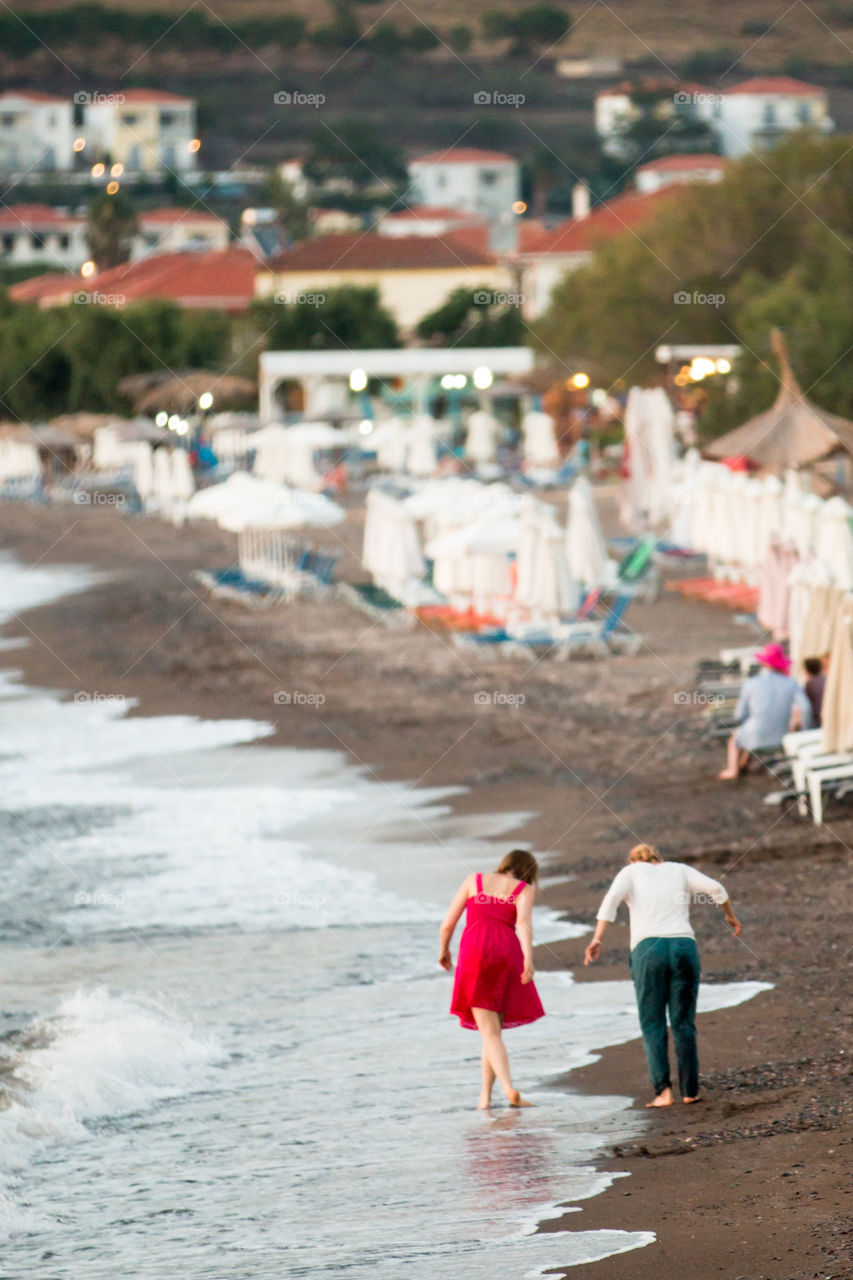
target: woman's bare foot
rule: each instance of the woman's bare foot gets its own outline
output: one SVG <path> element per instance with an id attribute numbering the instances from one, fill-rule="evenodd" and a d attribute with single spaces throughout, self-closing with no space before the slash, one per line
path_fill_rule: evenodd
<path id="1" fill-rule="evenodd" d="M 510 1107 L 520 1108 L 521 1107 L 527 1107 L 535 1105 L 523 1098 L 518 1090 L 513 1090 L 511 1094 L 508 1095 L 508 1102 Z"/>
<path id="2" fill-rule="evenodd" d="M 698 1096 L 692 1097 L 683 1097 L 682 1102 L 687 1105 L 690 1105 L 698 1103 L 702 1101 L 701 1097 L 697 1095 Z"/>
<path id="3" fill-rule="evenodd" d="M 477 1106 L 478 1109 L 485 1110 L 490 1109 L 492 1105 L 490 1094 L 481 1093 Z"/>
<path id="4" fill-rule="evenodd" d="M 717 778 L 720 780 L 737 780 L 739 776 L 739 772 L 733 772 L 727 769 L 718 773 Z"/>
<path id="5" fill-rule="evenodd" d="M 674 1101 L 671 1088 L 667 1087 L 651 1102 L 646 1104 L 646 1108 L 654 1108 L 672 1106 Z"/>

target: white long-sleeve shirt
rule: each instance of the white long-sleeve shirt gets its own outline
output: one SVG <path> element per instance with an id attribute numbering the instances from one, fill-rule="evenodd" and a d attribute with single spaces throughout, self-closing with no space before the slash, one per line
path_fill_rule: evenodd
<path id="1" fill-rule="evenodd" d="M 729 894 L 720 883 L 690 866 L 677 862 L 648 863 L 636 862 L 626 866 L 617 874 L 600 907 L 597 919 L 613 923 L 621 902 L 627 902 L 630 916 L 630 946 L 632 951 L 642 939 L 649 937 L 695 937 L 689 918 L 689 906 L 694 895 L 706 895 L 719 906 L 727 900 Z"/>

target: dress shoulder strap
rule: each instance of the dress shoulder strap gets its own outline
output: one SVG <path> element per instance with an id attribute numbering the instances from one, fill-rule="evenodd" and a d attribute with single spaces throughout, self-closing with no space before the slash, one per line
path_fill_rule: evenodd
<path id="1" fill-rule="evenodd" d="M 481 897 L 483 894 L 482 873 L 477 873 L 476 878 L 476 884 L 477 894 Z"/>
<path id="2" fill-rule="evenodd" d="M 511 893 L 508 900 L 510 902 L 515 902 L 517 897 L 527 886 L 527 882 L 522 880 Z"/>

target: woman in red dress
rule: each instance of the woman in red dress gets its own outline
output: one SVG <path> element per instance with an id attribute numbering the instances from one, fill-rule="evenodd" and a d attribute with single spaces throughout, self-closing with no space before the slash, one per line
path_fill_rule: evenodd
<path id="1" fill-rule="evenodd" d="M 459 1017 L 462 1027 L 479 1030 L 482 1037 L 482 1090 L 478 1104 L 479 1109 L 490 1108 L 492 1087 L 497 1077 L 511 1107 L 531 1106 L 512 1085 L 507 1051 L 502 1038 L 502 1029 L 531 1023 L 545 1014 L 533 981 L 532 932 L 532 910 L 539 870 L 535 857 L 526 850 L 514 850 L 503 859 L 496 872 L 468 876 L 455 896 L 441 928 L 439 964 L 448 972 L 453 968 L 449 945 L 458 921 L 465 910 L 466 923 L 460 944 L 450 1013 Z"/>

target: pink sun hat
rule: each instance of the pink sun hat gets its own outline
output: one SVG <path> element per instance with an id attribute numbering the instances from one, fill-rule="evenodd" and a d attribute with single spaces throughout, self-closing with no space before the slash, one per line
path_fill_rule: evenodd
<path id="1" fill-rule="evenodd" d="M 772 669 L 782 674 L 789 674 L 791 662 L 781 645 L 776 643 L 768 643 L 759 651 L 754 656 L 759 663 Z"/>

